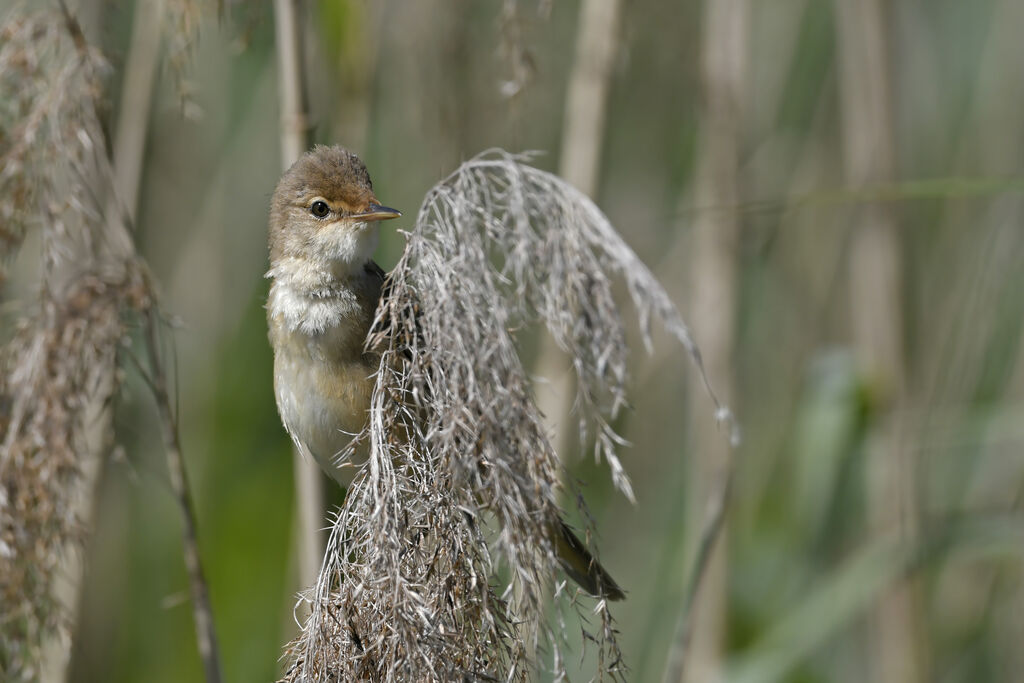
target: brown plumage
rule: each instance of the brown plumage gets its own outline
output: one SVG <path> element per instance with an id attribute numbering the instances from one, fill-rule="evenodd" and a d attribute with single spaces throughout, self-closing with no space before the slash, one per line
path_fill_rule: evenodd
<path id="1" fill-rule="evenodd" d="M 332 207 L 347 215 L 351 215 L 366 211 L 369 205 L 378 203 L 373 193 L 371 180 L 364 164 L 356 155 L 338 146 L 329 147 L 318 145 L 301 157 L 281 178 L 272 199 L 270 222 L 270 253 L 272 262 L 282 256 L 299 254 L 304 243 L 288 239 L 285 228 L 296 207 L 307 208 L 314 198 L 321 197 L 327 199 Z"/>

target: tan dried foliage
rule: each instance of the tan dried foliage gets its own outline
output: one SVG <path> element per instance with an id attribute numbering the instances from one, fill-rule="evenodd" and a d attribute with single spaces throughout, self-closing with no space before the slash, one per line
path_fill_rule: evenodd
<path id="1" fill-rule="evenodd" d="M 355 440 L 370 443 L 370 461 L 353 483 L 335 521 L 319 580 L 307 597 L 311 613 L 290 652 L 292 661 L 284 681 L 338 681 L 526 680 L 540 666 L 562 677 L 567 628 L 582 628 L 584 642 L 597 648 L 596 679 L 622 679 L 625 672 L 607 602 L 585 598 L 563 581 L 548 525 L 559 516 L 558 499 L 566 484 L 533 397 L 531 379 L 518 354 L 516 331 L 541 324 L 572 359 L 578 387 L 576 406 L 584 443 L 592 436 L 595 454 L 608 462 L 615 486 L 632 499 L 632 488 L 615 452 L 621 441 L 609 423 L 624 405 L 628 376 L 625 322 L 613 292 L 616 279 L 624 281 L 646 341 L 655 318 L 686 347 L 703 378 L 702 364 L 691 336 L 662 288 L 589 199 L 557 177 L 527 165 L 524 158 L 496 152 L 469 161 L 427 194 L 402 258 L 389 277 L 370 344 L 382 356 L 368 426 Z M 729 411 L 720 407 L 720 418 L 731 426 Z M 547 610 L 556 604 L 554 623 Z"/>
<path id="2" fill-rule="evenodd" d="M 16 324 L 16 332 L 0 352 L 0 637 L 0 677 L 7 681 L 36 678 L 42 644 L 62 626 L 61 607 L 53 596 L 53 580 L 67 554 L 75 549 L 83 534 L 74 503 L 78 476 L 96 414 L 111 400 L 117 387 L 116 359 L 126 333 L 126 314 L 150 306 L 147 280 L 121 217 L 105 215 L 112 173 L 97 114 L 105 63 L 88 45 L 74 21 L 59 11 L 11 12 L 0 26 L 0 245 L 9 260 L 29 230 L 39 230 L 42 242 L 40 295 L 36 311 Z"/>
<path id="3" fill-rule="evenodd" d="M 0 283 L 5 278 L 4 265 L 10 260 L 28 231 L 41 226 L 56 214 L 81 208 L 72 205 L 83 199 L 58 186 L 62 180 L 53 171 L 67 167 L 63 157 L 82 145 L 83 122 L 96 97 L 98 71 L 103 68 L 98 56 L 86 53 L 90 64 L 84 64 L 61 16 L 53 12 L 30 14 L 12 11 L 0 26 L 0 179 Z"/>

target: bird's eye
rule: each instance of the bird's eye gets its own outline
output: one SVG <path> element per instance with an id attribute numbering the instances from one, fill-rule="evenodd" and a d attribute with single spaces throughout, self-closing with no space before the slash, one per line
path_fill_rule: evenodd
<path id="1" fill-rule="evenodd" d="M 330 208 L 326 202 L 322 200 L 315 200 L 310 207 L 310 211 L 313 216 L 319 219 L 325 218 L 330 212 Z"/>

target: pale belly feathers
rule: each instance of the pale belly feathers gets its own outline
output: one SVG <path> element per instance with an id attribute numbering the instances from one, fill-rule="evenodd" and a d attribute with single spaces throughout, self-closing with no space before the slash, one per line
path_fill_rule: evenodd
<path id="1" fill-rule="evenodd" d="M 340 324 L 330 325 L 319 331 L 290 329 L 279 319 L 271 322 L 271 333 L 274 349 L 274 373 L 276 401 L 284 426 L 301 452 L 312 458 L 346 488 L 368 455 L 368 447 L 362 443 L 350 461 L 340 458 L 354 437 L 366 425 L 379 357 L 361 352 L 373 310 L 349 310 L 342 314 Z"/>
<path id="2" fill-rule="evenodd" d="M 344 486 L 348 486 L 357 470 L 366 461 L 367 451 L 365 445 L 357 450 L 352 461 L 342 461 L 340 457 L 355 435 L 363 429 L 367 420 L 373 384 L 370 375 L 376 370 L 368 365 L 356 364 L 323 368 L 320 363 L 298 362 L 287 354 L 278 353 L 275 362 L 275 386 L 277 403 L 284 425 L 298 447 L 314 458 L 320 466 Z M 324 379 L 325 375 L 333 377 L 333 381 Z"/>

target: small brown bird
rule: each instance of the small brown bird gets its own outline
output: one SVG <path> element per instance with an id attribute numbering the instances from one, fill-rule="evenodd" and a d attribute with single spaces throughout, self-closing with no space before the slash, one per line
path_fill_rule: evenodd
<path id="1" fill-rule="evenodd" d="M 270 268 L 267 275 L 272 279 L 267 308 L 270 340 L 274 351 L 274 373 L 277 408 L 287 431 L 302 454 L 313 457 L 324 470 L 346 488 L 363 462 L 337 462 L 336 455 L 344 451 L 354 435 L 360 432 L 368 419 L 374 375 L 381 359 L 363 349 L 381 296 L 385 273 L 371 258 L 378 242 L 378 221 L 400 217 L 399 211 L 381 205 L 374 194 L 366 167 L 356 155 L 338 146 L 317 146 L 298 160 L 282 177 L 272 198 L 269 228 Z M 621 590 L 561 519 L 551 521 L 552 541 L 566 572 L 588 592 L 614 600 L 624 597 Z M 357 456 L 365 461 L 365 451 Z"/>

